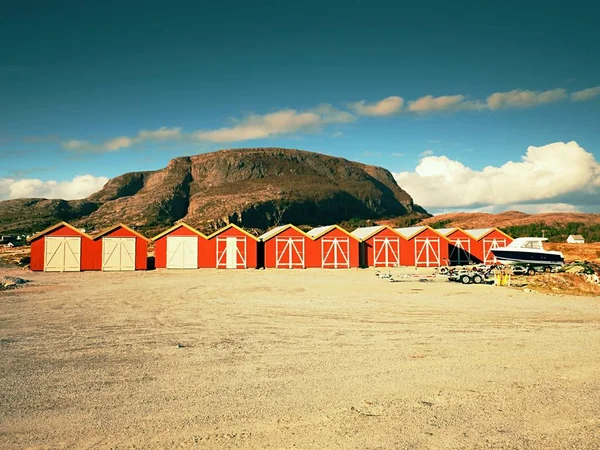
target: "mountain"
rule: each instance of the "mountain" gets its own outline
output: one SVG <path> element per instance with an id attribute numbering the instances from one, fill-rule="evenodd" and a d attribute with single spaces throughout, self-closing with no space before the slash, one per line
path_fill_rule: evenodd
<path id="1" fill-rule="evenodd" d="M 250 229 L 263 230 L 275 225 L 286 223 L 311 226 L 336 223 L 352 219 L 364 220 L 396 216 L 429 216 L 425 210 L 414 204 L 411 196 L 399 187 L 390 172 L 382 168 L 349 161 L 345 159 L 306 151 L 276 148 L 226 149 L 211 153 L 172 159 L 166 168 L 154 171 L 128 173 L 109 180 L 101 190 L 84 199 L 72 201 L 39 199 L 22 199 L 0 202 L 0 229 L 5 233 L 38 231 L 57 221 L 65 220 L 89 230 L 99 229 L 121 221 L 149 234 L 165 228 L 182 219 L 204 231 L 211 231 L 229 223 L 235 223 Z"/>

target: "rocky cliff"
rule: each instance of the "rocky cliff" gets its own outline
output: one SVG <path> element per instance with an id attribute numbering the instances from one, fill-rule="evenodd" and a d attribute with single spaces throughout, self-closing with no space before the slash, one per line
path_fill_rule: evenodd
<path id="1" fill-rule="evenodd" d="M 336 223 L 351 219 L 369 219 L 427 213 L 414 204 L 412 198 L 398 186 L 390 172 L 382 168 L 306 151 L 275 148 L 250 148 L 227 150 L 171 160 L 167 167 L 158 171 L 129 173 L 111 179 L 101 190 L 85 199 L 73 201 L 34 199 L 23 199 L 0 202 L 0 227 L 4 232 L 19 231 L 36 231 L 58 220 L 68 220 L 87 229 L 98 229 L 122 221 L 150 234 L 181 219 L 205 231 L 210 231 L 231 222 L 249 228 L 263 230 L 278 224 L 318 225 Z"/>

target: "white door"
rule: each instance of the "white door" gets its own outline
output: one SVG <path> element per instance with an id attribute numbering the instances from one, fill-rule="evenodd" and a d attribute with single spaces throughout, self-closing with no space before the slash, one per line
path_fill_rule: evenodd
<path id="1" fill-rule="evenodd" d="M 305 268 L 304 259 L 304 238 L 299 237 L 277 238 L 276 239 L 276 268 Z"/>
<path id="2" fill-rule="evenodd" d="M 491 250 L 497 248 L 506 246 L 506 239 L 483 239 L 484 263 L 487 264 L 492 264 L 497 262 L 495 257 Z"/>
<path id="3" fill-rule="evenodd" d="M 450 261 L 453 265 L 462 265 L 467 264 L 471 261 L 470 238 L 463 239 L 459 238 L 451 241 L 450 253 L 449 257 Z"/>
<path id="4" fill-rule="evenodd" d="M 167 236 L 167 256 L 166 267 L 174 269 L 194 269 L 198 268 L 198 237 L 176 236 Z"/>
<path id="5" fill-rule="evenodd" d="M 81 237 L 51 237 L 49 236 L 45 238 L 45 256 L 44 271 L 64 272 L 69 271 L 80 271 L 81 249 Z"/>
<path id="6" fill-rule="evenodd" d="M 231 269 L 242 268 L 246 268 L 246 237 L 217 237 L 216 256 L 217 259 L 216 268 L 227 268 Z"/>
<path id="7" fill-rule="evenodd" d="M 237 266 L 237 237 L 226 237 L 226 268 L 231 268 L 235 269 Z"/>
<path id="8" fill-rule="evenodd" d="M 322 267 L 325 268 L 329 267 L 334 268 L 350 268 L 349 255 L 349 238 L 321 238 Z"/>
<path id="9" fill-rule="evenodd" d="M 119 237 L 117 238 L 103 238 L 102 241 L 103 252 L 102 269 L 104 271 L 135 271 L 135 256 L 136 238 L 129 238 Z"/>
<path id="10" fill-rule="evenodd" d="M 440 266 L 440 238 L 415 238 L 415 266 L 436 267 Z"/>
<path id="11" fill-rule="evenodd" d="M 383 238 L 373 238 L 373 267 L 393 267 L 400 266 L 400 238 L 394 238 L 387 237 Z"/>

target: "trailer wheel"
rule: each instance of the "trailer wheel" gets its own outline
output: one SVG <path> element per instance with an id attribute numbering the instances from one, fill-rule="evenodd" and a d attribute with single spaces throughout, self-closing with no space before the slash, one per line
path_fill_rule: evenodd
<path id="1" fill-rule="evenodd" d="M 483 281 L 483 279 L 481 275 L 478 274 L 474 276 L 472 280 L 474 284 L 481 284 Z"/>
<path id="2" fill-rule="evenodd" d="M 544 272 L 549 273 L 551 272 L 552 268 L 550 266 L 546 266 L 545 268 L 544 266 Z"/>
<path id="3" fill-rule="evenodd" d="M 535 275 L 536 273 L 535 269 L 532 267 L 531 267 L 527 269 L 527 274 L 531 276 Z"/>
<path id="4" fill-rule="evenodd" d="M 462 275 L 460 279 L 460 281 L 464 284 L 470 284 L 471 282 L 471 278 L 467 275 Z"/>

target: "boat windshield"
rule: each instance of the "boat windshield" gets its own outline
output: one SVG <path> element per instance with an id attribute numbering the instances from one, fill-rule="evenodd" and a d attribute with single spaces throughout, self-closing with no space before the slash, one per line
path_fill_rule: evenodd
<path id="1" fill-rule="evenodd" d="M 509 247 L 518 248 L 525 248 L 532 249 L 543 250 L 543 245 L 541 240 L 533 239 L 515 239 L 510 245 L 509 243 Z"/>
<path id="2" fill-rule="evenodd" d="M 542 242 L 540 241 L 528 241 L 522 245 L 522 248 L 540 249 L 544 248 L 542 246 Z"/>

